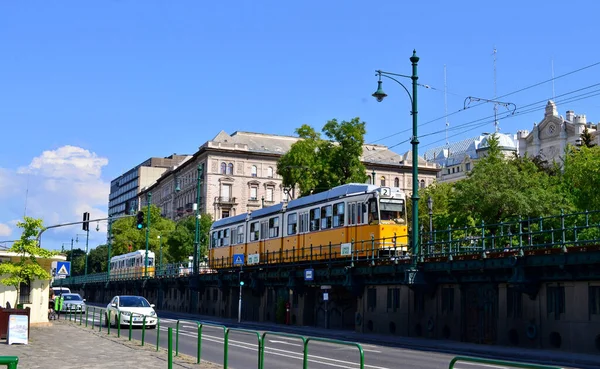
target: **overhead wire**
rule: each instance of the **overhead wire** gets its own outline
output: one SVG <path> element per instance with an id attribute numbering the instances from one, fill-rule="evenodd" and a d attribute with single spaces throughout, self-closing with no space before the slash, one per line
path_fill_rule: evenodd
<path id="1" fill-rule="evenodd" d="M 600 65 L 600 61 L 599 61 L 577 69 L 547 80 L 533 84 L 500 96 L 496 98 L 498 99 L 513 95 L 541 85 L 579 72 L 596 66 Z M 452 116 L 468 109 L 473 108 L 485 104 L 485 102 L 480 102 L 482 103 L 472 105 L 472 106 L 466 108 L 462 108 L 449 114 L 433 119 L 424 123 L 419 124 L 419 127 L 422 127 L 445 118 Z M 369 144 L 373 144 L 412 130 L 409 128 L 370 142 Z M 430 89 L 440 91 L 440 90 L 429 85 L 424 85 L 418 84 L 421 86 Z M 453 93 L 450 94 L 460 96 Z"/>

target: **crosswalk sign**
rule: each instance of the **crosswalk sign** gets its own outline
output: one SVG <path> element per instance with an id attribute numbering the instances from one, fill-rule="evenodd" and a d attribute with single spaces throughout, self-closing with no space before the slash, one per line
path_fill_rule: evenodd
<path id="1" fill-rule="evenodd" d="M 60 277 L 61 276 L 69 276 L 70 274 L 70 269 L 71 263 L 66 261 L 64 262 L 57 262 L 56 271 L 56 275 Z"/>
<path id="2" fill-rule="evenodd" d="M 233 265 L 243 265 L 244 263 L 244 254 L 234 254 L 233 257 Z"/>

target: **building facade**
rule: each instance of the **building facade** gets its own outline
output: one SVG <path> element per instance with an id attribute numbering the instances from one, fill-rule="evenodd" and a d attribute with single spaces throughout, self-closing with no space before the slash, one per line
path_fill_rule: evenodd
<path id="1" fill-rule="evenodd" d="M 575 115 L 574 111 L 566 111 L 566 117 L 559 116 L 554 102 L 550 100 L 546 105 L 544 117 L 539 123 L 535 123 L 531 132 L 524 130 L 518 131 L 519 155 L 533 157 L 540 156 L 550 163 L 554 162 L 561 163 L 560 159 L 564 156 L 565 150 L 569 144 L 575 146 L 581 145 L 581 136 L 586 128 L 592 136 L 596 145 L 600 144 L 600 137 L 597 130 L 598 126 L 587 122 L 586 115 Z"/>
<path id="2" fill-rule="evenodd" d="M 555 103 L 550 100 L 546 106 L 543 119 L 539 123 L 535 123 L 531 132 L 527 130 L 519 130 L 516 135 L 497 133 L 500 149 L 506 157 L 516 153 L 521 156 L 535 157 L 539 156 L 550 163 L 555 162 L 560 163 L 568 144 L 578 146 L 582 144 L 581 136 L 586 128 L 593 138 L 593 143 L 600 146 L 600 138 L 597 125 L 587 122 L 586 115 L 577 115 L 572 111 L 566 111 L 566 118 L 558 115 Z M 490 134 L 484 133 L 478 136 L 431 149 L 425 152 L 424 156 L 427 161 L 438 164 L 441 168 L 438 177 L 438 182 L 454 182 L 464 178 L 473 167 L 481 156 L 485 154 L 488 139 Z"/>
<path id="3" fill-rule="evenodd" d="M 488 133 L 484 133 L 478 136 L 428 150 L 424 156 L 428 161 L 439 165 L 441 169 L 438 175 L 438 182 L 454 182 L 466 178 L 468 172 L 470 172 L 478 160 L 487 153 L 488 141 L 493 134 Z M 517 135 L 495 133 L 499 143 L 499 148 L 503 154 L 508 157 L 518 153 Z"/>
<path id="4" fill-rule="evenodd" d="M 150 192 L 150 202 L 160 207 L 163 217 L 176 220 L 193 214 L 193 205 L 196 201 L 198 182 L 198 167 L 202 168 L 200 212 L 210 214 L 214 220 L 236 215 L 279 203 L 290 199 L 294 192 L 282 187 L 282 177 L 277 172 L 277 161 L 300 138 L 249 132 L 235 132 L 230 135 L 222 130 L 217 136 L 203 144 L 197 153 L 178 166 L 164 173 L 156 182 L 139 193 L 139 203 L 146 206 Z M 410 153 L 399 155 L 380 145 L 364 145 L 362 162 L 367 166 L 368 181 L 379 185 L 396 186 L 410 193 L 412 188 L 412 157 Z M 420 186 L 425 187 L 434 181 L 439 170 L 436 164 L 427 162 L 420 157 L 419 163 L 420 177 Z"/>
<path id="5" fill-rule="evenodd" d="M 189 155 L 178 155 L 174 154 L 164 158 L 150 158 L 111 181 L 109 199 L 108 216 L 122 215 L 138 209 L 138 194 L 141 189 L 151 185 L 168 169 L 176 165 L 189 158 Z"/>

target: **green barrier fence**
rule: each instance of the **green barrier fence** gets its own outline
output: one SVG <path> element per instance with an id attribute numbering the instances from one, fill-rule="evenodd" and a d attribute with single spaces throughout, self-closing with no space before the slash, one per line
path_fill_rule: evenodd
<path id="1" fill-rule="evenodd" d="M 515 368 L 530 369 L 562 369 L 561 367 L 545 365 L 518 362 L 488 359 L 473 357 L 461 356 L 457 356 L 452 359 L 449 364 L 449 369 L 453 369 L 457 362 L 468 362 L 473 363 L 493 365 L 500 366 L 506 366 Z"/>
<path id="2" fill-rule="evenodd" d="M 272 336 L 284 337 L 300 339 L 303 343 L 302 347 L 306 347 L 306 341 L 307 341 L 306 337 L 300 335 L 283 333 L 267 331 L 263 333 L 262 338 L 262 344 L 260 350 L 259 365 L 259 369 L 265 368 L 264 367 L 264 356 L 266 344 L 267 340 L 266 339 L 267 335 Z"/>
<path id="3" fill-rule="evenodd" d="M 176 356 L 178 356 L 179 350 L 178 351 L 179 345 L 179 330 L 180 322 L 188 322 L 192 323 L 197 324 L 197 333 L 198 337 L 197 346 L 197 363 L 199 364 L 201 361 L 202 336 L 202 329 L 204 326 L 216 328 L 223 329 L 224 339 L 226 334 L 227 328 L 223 325 L 214 324 L 210 323 L 206 323 L 199 321 L 181 319 L 176 322 L 175 348 Z M 224 360 L 226 360 L 225 357 L 225 350 L 224 353 Z"/>
<path id="4" fill-rule="evenodd" d="M 364 351 L 359 343 L 330 339 L 311 337 L 300 336 L 302 335 L 265 331 L 262 335 L 257 331 L 238 328 L 229 328 L 223 325 L 191 320 L 180 319 L 176 321 L 175 336 L 175 356 L 179 356 L 179 341 L 180 323 L 185 322 L 196 324 L 198 333 L 197 346 L 197 364 L 201 363 L 202 343 L 202 335 L 203 327 L 210 327 L 219 329 L 223 329 L 223 368 L 228 369 L 229 336 L 231 332 L 238 332 L 252 335 L 256 335 L 258 347 L 257 358 L 257 368 L 262 369 L 264 366 L 265 358 L 266 338 L 269 336 L 274 336 L 294 338 L 302 341 L 303 353 L 303 368 L 308 369 L 308 345 L 310 341 L 314 341 L 339 345 L 352 346 L 358 348 L 360 359 L 360 368 L 364 369 Z M 450 368 L 451 369 L 456 361 L 466 361 L 497 364 L 500 363 L 513 363 L 509 362 L 492 361 L 483 359 L 465 357 L 457 357 L 452 360 Z M 111 311 L 106 309 L 98 308 L 101 315 L 99 321 L 101 332 L 104 312 L 106 313 L 105 320 L 107 327 L 107 334 L 110 334 L 111 320 Z M 559 369 L 556 367 L 529 364 L 515 363 L 520 365 L 519 368 L 530 369 Z M 172 332 L 173 328 L 168 327 L 168 338 L 170 361 L 169 367 L 172 368 L 172 353 L 173 349 L 172 336 Z M 156 330 L 156 351 L 160 350 L 160 319 L 157 315 Z M 142 315 L 143 319 L 142 322 L 141 347 L 145 344 L 146 316 Z M 115 321 L 117 328 L 117 337 L 121 337 L 120 331 L 121 327 L 121 312 L 119 312 Z M 132 331 L 133 313 L 129 322 L 129 331 L 128 340 L 132 341 Z M 96 308 L 92 307 L 92 329 L 95 325 Z M 89 307 L 86 310 L 86 327 L 88 322 Z"/>
<path id="5" fill-rule="evenodd" d="M 364 352 L 362 346 L 358 343 L 354 342 L 350 342 L 338 340 L 322 338 L 308 337 L 304 342 L 304 359 L 303 368 L 306 369 L 308 368 L 308 343 L 311 341 L 315 341 L 334 344 L 349 346 L 353 346 L 358 348 L 360 360 L 360 369 L 364 369 Z"/>
<path id="6" fill-rule="evenodd" d="M 172 329 L 170 326 L 168 329 L 168 369 L 172 369 L 173 365 L 173 353 L 172 333 Z"/>
<path id="7" fill-rule="evenodd" d="M 17 356 L 0 356 L 0 365 L 5 365 L 9 369 L 17 369 L 18 362 L 19 360 Z"/>
<path id="8" fill-rule="evenodd" d="M 249 334 L 253 335 L 256 334 L 258 341 L 258 353 L 257 358 L 258 356 L 257 363 L 258 361 L 257 367 L 260 369 L 261 367 L 261 358 L 260 356 L 262 344 L 260 333 L 256 331 L 238 328 L 226 328 L 225 332 L 224 343 L 224 363 L 223 365 L 225 369 L 229 368 L 228 367 L 228 348 L 229 334 L 231 331 Z"/>

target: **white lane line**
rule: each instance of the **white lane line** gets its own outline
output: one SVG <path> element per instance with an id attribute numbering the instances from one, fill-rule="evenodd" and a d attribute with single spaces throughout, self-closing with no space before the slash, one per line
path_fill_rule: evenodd
<path id="1" fill-rule="evenodd" d="M 335 359 L 309 354 L 309 361 L 325 365 L 344 368 L 348 368 L 348 365 L 359 365 L 358 363 Z M 265 347 L 265 353 L 268 354 L 281 356 L 303 360 L 303 354 L 299 352 L 295 352 L 269 347 Z M 249 350 L 255 350 L 258 348 L 253 344 L 241 341 L 229 340 L 229 346 L 237 347 Z M 223 338 L 202 334 L 202 339 L 208 341 L 223 344 Z M 184 333 L 180 332 L 180 335 L 189 336 L 187 337 L 198 338 L 195 334 L 186 332 Z M 364 364 L 366 368 L 381 369 L 390 369 L 387 368 Z M 320 360 L 327 360 L 335 363 L 329 363 Z M 346 365 L 339 365 L 336 363 L 344 364 Z M 160 327 L 162 331 L 164 328 Z"/>
<path id="2" fill-rule="evenodd" d="M 508 369 L 513 367 L 507 366 L 500 366 L 488 364 L 479 363 L 463 362 L 459 362 L 453 367 L 456 368 L 462 368 L 460 367 L 464 365 L 473 366 L 479 366 L 491 368 L 502 369 Z"/>

